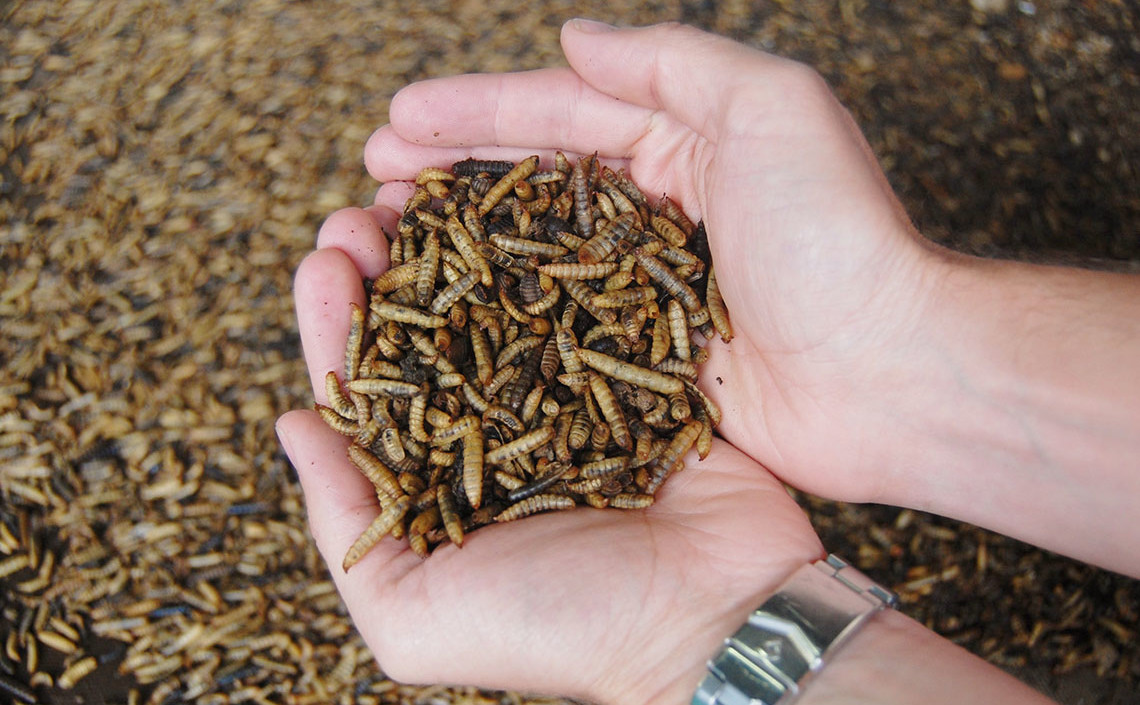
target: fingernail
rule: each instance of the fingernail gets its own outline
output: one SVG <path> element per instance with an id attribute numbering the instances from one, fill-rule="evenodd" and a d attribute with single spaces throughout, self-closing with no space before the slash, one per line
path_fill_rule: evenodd
<path id="1" fill-rule="evenodd" d="M 283 433 L 280 423 L 280 417 L 275 424 L 275 431 L 280 443 L 284 450 L 288 458 L 292 461 L 292 450 L 288 439 L 285 433 Z"/>
<path id="2" fill-rule="evenodd" d="M 570 21 L 575 30 L 585 33 L 598 34 L 612 31 L 617 28 L 612 25 L 594 20 L 582 18 L 576 18 Z"/>

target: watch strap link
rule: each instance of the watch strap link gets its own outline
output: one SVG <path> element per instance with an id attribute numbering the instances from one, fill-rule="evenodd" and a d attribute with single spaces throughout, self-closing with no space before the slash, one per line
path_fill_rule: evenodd
<path id="1" fill-rule="evenodd" d="M 726 639 L 721 650 L 708 664 L 708 670 L 692 699 L 692 705 L 786 705 L 798 696 L 806 680 L 822 667 L 826 658 L 860 628 L 865 621 L 880 610 L 897 605 L 897 596 L 873 581 L 837 556 L 829 555 L 827 559 L 802 567 L 730 637 Z"/>

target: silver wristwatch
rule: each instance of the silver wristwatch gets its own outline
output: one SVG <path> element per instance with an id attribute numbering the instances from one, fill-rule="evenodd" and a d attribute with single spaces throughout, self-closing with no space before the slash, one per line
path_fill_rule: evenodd
<path id="1" fill-rule="evenodd" d="M 838 557 L 830 554 L 827 559 L 802 567 L 731 636 L 707 666 L 708 670 L 692 699 L 692 705 L 787 705 L 798 697 L 807 679 L 822 668 L 826 659 L 879 610 L 897 605 L 897 596 L 874 582 Z"/>

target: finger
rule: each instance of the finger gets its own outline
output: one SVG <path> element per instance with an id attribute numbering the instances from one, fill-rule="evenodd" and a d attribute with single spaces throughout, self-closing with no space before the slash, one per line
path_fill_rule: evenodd
<path id="1" fill-rule="evenodd" d="M 567 69 L 543 69 L 536 71 L 508 74 L 473 74 L 429 80 L 407 86 L 393 98 L 390 110 L 393 131 L 402 139 L 413 144 L 467 148 L 484 145 L 527 149 L 558 148 L 579 153 L 600 152 L 603 156 L 628 157 L 633 147 L 651 127 L 653 111 L 617 100 L 588 86 L 573 72 Z"/>
<path id="2" fill-rule="evenodd" d="M 573 70 L 588 84 L 601 93 L 650 110 L 663 110 L 706 138 L 715 141 L 719 138 L 721 119 L 731 119 L 734 98 L 743 93 L 751 95 L 755 101 L 746 108 L 749 113 L 755 108 L 771 110 L 789 102 L 787 81 L 805 72 L 801 65 L 748 47 L 725 38 L 682 25 L 669 23 L 642 28 L 617 29 L 589 21 L 572 20 L 563 25 L 561 39 L 563 50 Z"/>
<path id="3" fill-rule="evenodd" d="M 376 206 L 390 210 L 395 213 L 403 213 L 404 205 L 412 195 L 416 187 L 414 183 L 407 181 L 385 181 L 378 190 L 374 202 Z"/>
<path id="4" fill-rule="evenodd" d="M 345 253 L 359 272 L 366 277 L 376 277 L 388 268 L 388 241 L 381 229 L 380 220 L 389 217 L 383 213 L 374 213 L 361 208 L 345 208 L 335 212 L 326 219 L 319 230 L 317 240 L 318 249 L 335 248 Z"/>
<path id="5" fill-rule="evenodd" d="M 314 411 L 289 411 L 277 420 L 277 433 L 298 475 L 304 493 L 310 528 L 317 546 L 350 606 L 359 592 L 361 600 L 383 572 L 384 580 L 392 580 L 402 572 L 400 556 L 406 552 L 406 543 L 387 538 L 382 540 L 346 574 L 342 567 L 343 559 L 349 548 L 380 512 L 373 485 L 347 458 L 348 439 L 331 430 Z"/>
<path id="6" fill-rule="evenodd" d="M 339 249 L 325 248 L 316 251 L 307 256 L 298 269 L 294 283 L 294 297 L 302 346 L 317 403 L 328 404 L 324 381 L 327 371 L 333 370 L 343 380 L 344 374 L 345 347 L 351 320 L 350 301 L 364 309 L 366 302 L 361 275 L 350 257 Z"/>
<path id="7" fill-rule="evenodd" d="M 375 220 L 386 240 L 390 241 L 392 237 L 397 231 L 397 223 L 400 216 L 400 210 L 390 207 L 386 207 L 382 204 L 376 204 L 364 208 Z"/>
<path id="8" fill-rule="evenodd" d="M 539 155 L 541 165 L 549 166 L 553 164 L 556 148 L 562 147 L 556 143 L 542 144 L 528 144 L 520 147 L 498 146 L 493 143 L 452 146 L 441 146 L 434 143 L 440 138 L 432 137 L 432 145 L 418 144 L 403 137 L 391 126 L 384 126 L 373 133 L 366 144 L 364 152 L 365 165 L 371 176 L 379 181 L 412 180 L 426 167 L 448 168 L 456 162 L 469 158 L 518 162 L 532 155 Z M 563 149 L 564 154 L 571 159 L 576 159 L 580 154 L 571 150 Z"/>

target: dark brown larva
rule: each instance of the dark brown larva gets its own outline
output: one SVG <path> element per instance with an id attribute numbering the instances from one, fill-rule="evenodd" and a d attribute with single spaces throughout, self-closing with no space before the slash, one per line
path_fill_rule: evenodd
<path id="1" fill-rule="evenodd" d="M 572 163 L 558 152 L 553 171 L 540 171 L 537 156 L 515 163 L 468 159 L 447 170 L 429 167 L 420 174 L 393 241 L 393 268 L 371 282 L 368 309 L 354 308 L 342 379 L 330 372 L 325 381 L 329 405 L 317 408 L 333 429 L 353 439 L 349 458 L 374 485 L 381 509 L 344 560 L 346 570 L 385 536 L 407 537 L 415 553 L 425 557 L 443 541 L 462 546 L 466 533 L 485 525 L 582 505 L 634 509 L 652 506 L 655 493 L 693 445 L 705 456 L 721 411 L 693 384 L 704 352 L 693 344 L 691 330 L 731 337 L 725 306 L 710 271 L 708 287 L 689 284 L 707 266 L 688 244 L 697 228 L 672 200 L 653 205 L 624 174 L 603 166 L 595 154 Z"/>

